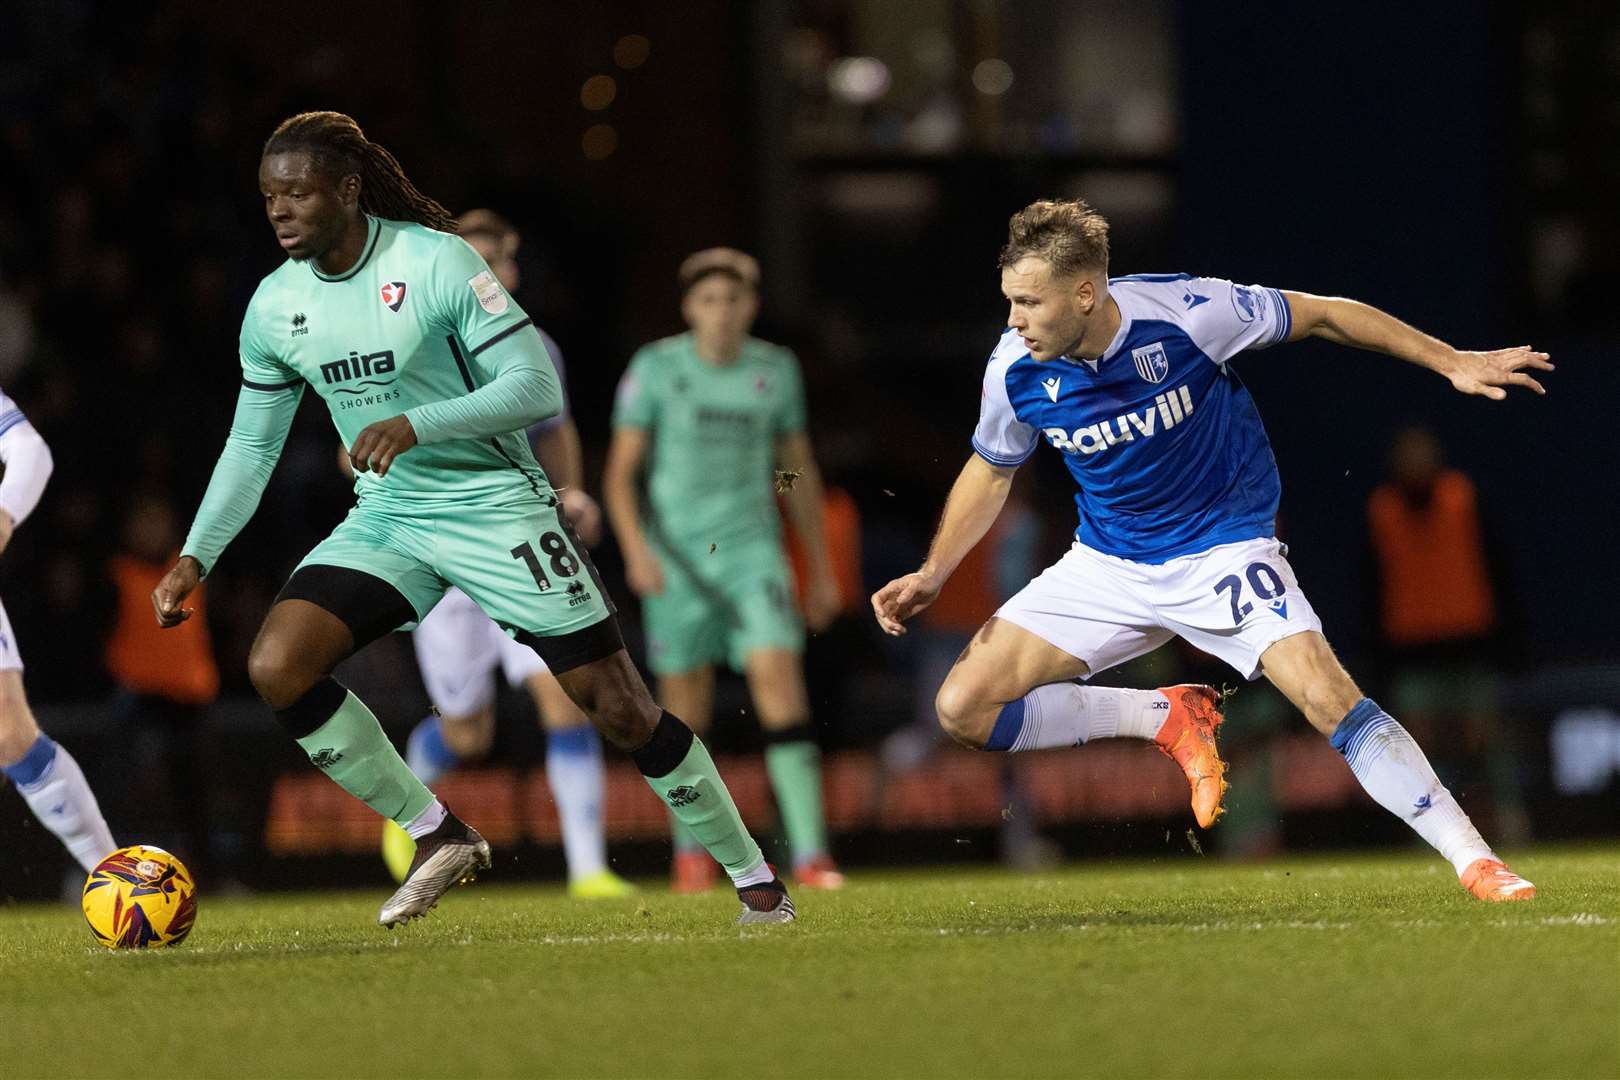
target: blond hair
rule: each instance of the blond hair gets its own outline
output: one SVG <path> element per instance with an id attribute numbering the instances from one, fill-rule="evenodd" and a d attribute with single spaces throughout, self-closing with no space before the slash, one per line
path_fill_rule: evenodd
<path id="1" fill-rule="evenodd" d="M 1107 220 L 1083 200 L 1039 200 L 1013 215 L 1009 222 L 1008 239 L 1000 254 L 998 268 L 1008 269 L 1024 257 L 1036 257 L 1048 263 L 1055 275 L 1068 276 L 1089 270 L 1107 274 L 1109 248 Z"/>

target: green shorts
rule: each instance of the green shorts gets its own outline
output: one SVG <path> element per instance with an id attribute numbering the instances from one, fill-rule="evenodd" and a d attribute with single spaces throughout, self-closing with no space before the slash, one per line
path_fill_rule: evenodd
<path id="1" fill-rule="evenodd" d="M 722 660 L 741 672 L 749 652 L 774 647 L 802 651 L 804 634 L 794 597 L 793 579 L 779 540 L 771 537 L 717 544 L 712 552 L 707 545 L 655 544 L 665 585 L 662 594 L 642 598 L 649 667 L 657 674 L 679 674 Z"/>
<path id="2" fill-rule="evenodd" d="M 589 627 L 611 616 L 614 609 L 588 556 L 580 549 L 554 501 L 551 506 L 541 502 L 489 507 L 470 505 L 451 514 L 416 515 L 362 504 L 355 506 L 340 525 L 308 554 L 299 566 L 337 566 L 357 570 L 388 582 L 406 598 L 419 621 L 429 613 L 451 584 L 459 587 L 508 633 L 525 632 L 540 637 L 556 637 Z"/>

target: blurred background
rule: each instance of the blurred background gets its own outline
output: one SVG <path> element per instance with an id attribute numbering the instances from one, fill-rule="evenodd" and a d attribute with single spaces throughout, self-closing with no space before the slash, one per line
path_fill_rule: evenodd
<path id="1" fill-rule="evenodd" d="M 376 823 L 306 765 L 246 683 L 247 646 L 285 575 L 351 504 L 323 406 L 310 394 L 259 513 L 207 580 L 207 639 L 179 676 L 140 649 L 141 567 L 172 558 L 223 444 L 239 382 L 234 343 L 246 299 L 280 259 L 255 192 L 259 148 L 278 120 L 303 109 L 342 109 L 395 154 L 418 186 L 455 210 L 492 206 L 522 230 L 523 304 L 563 347 L 592 490 L 598 486 L 613 388 L 637 345 L 681 329 L 674 269 L 687 252 L 721 243 L 755 252 L 764 267 L 762 335 L 799 353 L 822 471 L 856 510 L 848 615 L 807 652 L 836 850 L 846 863 L 1001 858 L 1016 866 L 1095 854 L 1256 857 L 1284 848 L 1409 842 L 1404 828 L 1364 798 L 1340 760 L 1260 683 L 1231 701 L 1232 814 L 1201 843 L 1185 830 L 1185 784 L 1168 760 L 1111 746 L 1004 761 L 934 744 L 926 707 L 961 630 L 948 619 L 897 642 L 875 631 L 864 594 L 919 562 L 947 488 L 968 454 L 983 364 L 1004 322 L 994 261 L 1010 214 L 1037 197 L 1086 197 L 1112 221 L 1114 273 L 1185 271 L 1368 300 L 1464 348 L 1534 343 L 1558 363 L 1546 398 L 1462 399 L 1435 376 L 1371 355 L 1308 342 L 1237 362 L 1265 417 L 1285 482 L 1279 534 L 1334 643 L 1365 687 L 1403 716 L 1486 833 L 1507 843 L 1615 833 L 1620 812 L 1620 608 L 1615 561 L 1620 447 L 1600 405 L 1620 392 L 1620 8 L 1597 3 L 1233 7 L 1154 0 L 808 0 L 431 4 L 409 0 L 362 9 L 291 0 L 272 9 L 175 1 L 128 7 L 22 0 L 0 7 L 0 382 L 53 447 L 57 468 L 42 505 L 0 557 L 0 582 L 41 724 L 78 755 L 119 838 L 163 843 L 203 866 L 204 889 L 377 880 Z M 514 875 L 555 876 L 562 864 L 530 705 L 504 694 L 496 764 L 447 779 L 452 803 L 500 846 Z M 1054 455 L 1036 454 L 983 562 L 980 592 L 1002 594 L 1062 552 L 1073 526 L 1068 477 Z M 1 896 L 57 894 L 68 859 L 8 786 L 0 789 Z M 613 762 L 607 819 L 619 869 L 660 873 L 669 849 L 661 810 L 626 762 Z M 407 640 L 371 647 L 342 671 L 399 738 L 428 708 Z M 726 681 L 712 741 L 747 817 L 768 834 L 774 821 L 745 694 Z M 1237 680 L 1207 658 L 1173 645 L 1107 678 L 1123 685 Z M 610 541 L 595 553 L 638 651 L 635 608 Z M 1469 492 L 1468 530 L 1423 519 L 1438 490 Z M 1437 566 L 1418 605 L 1390 583 Z M 1484 581 L 1444 572 L 1466 560 L 1488 567 Z M 954 609 L 968 628 L 985 615 L 967 598 Z"/>

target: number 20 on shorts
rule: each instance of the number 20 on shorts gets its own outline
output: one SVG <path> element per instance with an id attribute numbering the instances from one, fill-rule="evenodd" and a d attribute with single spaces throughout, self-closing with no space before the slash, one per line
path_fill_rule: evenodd
<path id="1" fill-rule="evenodd" d="M 1267 563 L 1255 562 L 1247 568 L 1245 575 L 1253 593 L 1263 601 L 1278 601 L 1286 592 L 1286 585 L 1276 571 Z M 1234 573 L 1220 580 L 1213 590 L 1218 593 L 1229 590 L 1233 625 L 1239 625 L 1253 610 L 1253 604 L 1242 600 L 1243 579 Z"/>

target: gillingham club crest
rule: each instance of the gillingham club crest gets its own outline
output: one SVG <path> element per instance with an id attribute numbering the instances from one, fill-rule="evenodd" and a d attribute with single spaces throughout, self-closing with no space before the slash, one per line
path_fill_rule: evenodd
<path id="1" fill-rule="evenodd" d="M 1169 361 L 1162 342 L 1157 342 L 1131 351 L 1136 371 L 1145 381 L 1155 384 L 1162 382 L 1168 373 Z"/>
<path id="2" fill-rule="evenodd" d="M 395 312 L 399 311 L 404 301 L 407 287 L 404 281 L 393 281 L 380 286 L 380 294 L 382 302 L 391 310 Z"/>

